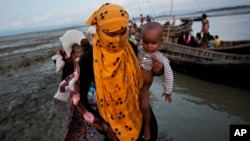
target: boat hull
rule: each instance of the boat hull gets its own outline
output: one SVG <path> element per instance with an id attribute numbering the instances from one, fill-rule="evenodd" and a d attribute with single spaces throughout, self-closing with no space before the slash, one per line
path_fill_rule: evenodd
<path id="1" fill-rule="evenodd" d="M 250 55 L 250 40 L 244 40 L 240 41 L 223 41 L 222 40 L 221 45 L 220 47 L 212 48 L 206 48 L 209 50 L 221 52 L 232 53 L 237 54 L 241 54 Z"/>
<path id="2" fill-rule="evenodd" d="M 192 30 L 192 27 L 193 21 L 184 21 L 184 23 L 180 25 L 172 27 L 169 27 L 169 28 L 163 25 L 164 27 L 164 33 L 163 37 L 166 38 L 177 38 L 183 35 L 181 34 L 184 32 L 188 32 Z"/>
<path id="3" fill-rule="evenodd" d="M 170 64 L 173 70 L 179 72 L 192 76 L 206 80 L 230 85 L 245 88 L 250 89 L 250 56 L 246 55 L 239 55 L 235 54 L 223 53 L 201 49 L 184 46 L 173 43 L 168 43 L 164 42 L 160 49 L 164 54 L 170 61 Z"/>
<path id="4" fill-rule="evenodd" d="M 179 72 L 192 76 L 206 80 L 219 83 L 246 88 L 250 89 L 250 81 L 249 83 L 250 77 L 250 73 L 249 75 L 250 69 L 250 63 L 246 64 L 245 63 L 241 64 L 222 64 L 220 63 L 216 64 L 191 62 L 190 61 L 178 60 L 171 58 L 169 58 L 172 69 L 178 72 Z"/>

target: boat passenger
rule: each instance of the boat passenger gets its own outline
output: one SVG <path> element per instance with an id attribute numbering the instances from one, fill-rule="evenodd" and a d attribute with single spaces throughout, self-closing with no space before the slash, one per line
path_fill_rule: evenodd
<path id="1" fill-rule="evenodd" d="M 214 48 L 215 47 L 215 43 L 214 36 L 210 34 L 208 36 L 208 47 L 210 48 Z"/>
<path id="2" fill-rule="evenodd" d="M 177 43 L 182 45 L 186 45 L 185 40 L 186 37 L 184 36 L 186 36 L 184 32 L 182 32 L 182 36 L 179 37 L 177 41 Z"/>
<path id="3" fill-rule="evenodd" d="M 221 43 L 221 40 L 220 40 L 218 35 L 215 35 L 215 40 L 214 41 L 215 47 L 220 47 Z"/>
<path id="4" fill-rule="evenodd" d="M 140 25 L 142 28 L 144 21 L 144 19 L 143 14 L 140 14 Z"/>
<path id="5" fill-rule="evenodd" d="M 207 47 L 208 46 L 208 42 L 209 28 L 209 22 L 207 18 L 207 16 L 204 12 L 202 15 L 202 26 L 201 33 L 203 33 L 202 40 L 202 47 Z"/>
<path id="6" fill-rule="evenodd" d="M 201 33 L 197 32 L 199 33 L 196 33 L 196 36 L 195 40 L 197 47 L 201 47 L 202 42 Z"/>
<path id="7" fill-rule="evenodd" d="M 147 14 L 146 20 L 147 22 L 151 22 L 151 17 L 148 15 Z"/>

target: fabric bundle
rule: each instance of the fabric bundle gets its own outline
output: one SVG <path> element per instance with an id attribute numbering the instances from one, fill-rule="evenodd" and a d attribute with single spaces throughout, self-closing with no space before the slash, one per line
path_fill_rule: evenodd
<path id="1" fill-rule="evenodd" d="M 64 35 L 59 38 L 60 41 L 64 50 L 65 51 L 67 56 L 69 57 L 71 56 L 72 46 L 74 44 L 82 45 L 81 44 L 81 40 L 86 38 L 86 37 L 81 31 L 75 30 L 69 30 L 65 32 Z"/>
<path id="2" fill-rule="evenodd" d="M 50 58 L 55 61 L 56 61 L 56 72 L 60 72 L 63 68 L 65 64 L 66 63 L 62 60 L 62 56 L 60 55 L 55 55 Z"/>

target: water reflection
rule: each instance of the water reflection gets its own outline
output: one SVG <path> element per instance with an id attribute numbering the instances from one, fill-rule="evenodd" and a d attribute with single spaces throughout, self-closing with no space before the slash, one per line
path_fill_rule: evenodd
<path id="1" fill-rule="evenodd" d="M 190 140 L 195 141 L 218 140 L 229 140 L 229 124 L 250 124 L 250 113 L 247 111 L 250 107 L 250 103 L 248 103 L 250 99 L 250 91 L 231 87 L 205 81 L 174 72 L 175 79 L 174 84 L 174 90 L 172 98 L 173 102 L 170 104 L 166 103 L 161 95 L 163 91 L 163 77 L 155 77 L 153 85 L 151 88 L 152 98 L 152 106 L 158 121 L 159 129 L 159 135 L 166 135 L 161 137 L 163 141 L 164 140 L 173 140 L 177 141 Z"/>
<path id="2" fill-rule="evenodd" d="M 183 94 L 191 95 L 200 98 L 200 100 L 186 99 L 187 100 L 194 103 L 198 105 L 207 105 L 211 108 L 215 110 L 223 112 L 227 112 L 232 115 L 238 116 L 247 121 L 248 122 L 250 122 L 250 113 L 246 111 L 250 108 L 250 91 L 248 90 L 241 89 L 227 86 L 220 84 L 213 83 L 186 76 L 187 75 L 185 75 L 174 73 L 177 74 L 175 78 L 176 79 L 175 83 L 177 87 L 183 87 L 187 89 L 181 89 L 175 90 L 175 92 Z"/>

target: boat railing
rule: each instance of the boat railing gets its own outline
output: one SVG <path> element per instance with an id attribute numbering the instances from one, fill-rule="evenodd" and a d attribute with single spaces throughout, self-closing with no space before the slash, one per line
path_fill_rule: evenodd
<path id="1" fill-rule="evenodd" d="M 248 55 L 243 55 L 224 53 L 212 51 L 207 50 L 200 48 L 195 48 L 182 45 L 174 43 L 167 42 L 163 42 L 162 46 L 160 48 L 161 51 L 166 51 L 169 53 L 171 52 L 177 54 L 182 54 L 186 56 L 186 57 L 189 56 L 189 58 L 194 57 L 203 59 L 207 60 L 222 61 L 233 61 L 231 62 L 240 61 L 250 61 L 250 56 Z"/>
<path id="2" fill-rule="evenodd" d="M 224 47 L 228 47 L 241 45 L 246 44 L 250 44 L 250 40 L 240 40 L 236 41 L 221 41 L 221 45 L 219 46 Z"/>
<path id="3" fill-rule="evenodd" d="M 214 48 L 207 48 L 210 50 L 220 50 L 229 49 L 242 48 L 246 48 L 250 47 L 250 43 L 248 43 L 242 44 L 244 43 L 240 44 L 240 42 L 237 46 L 236 44 L 229 46 L 230 45 L 226 46 L 222 46 Z"/>

